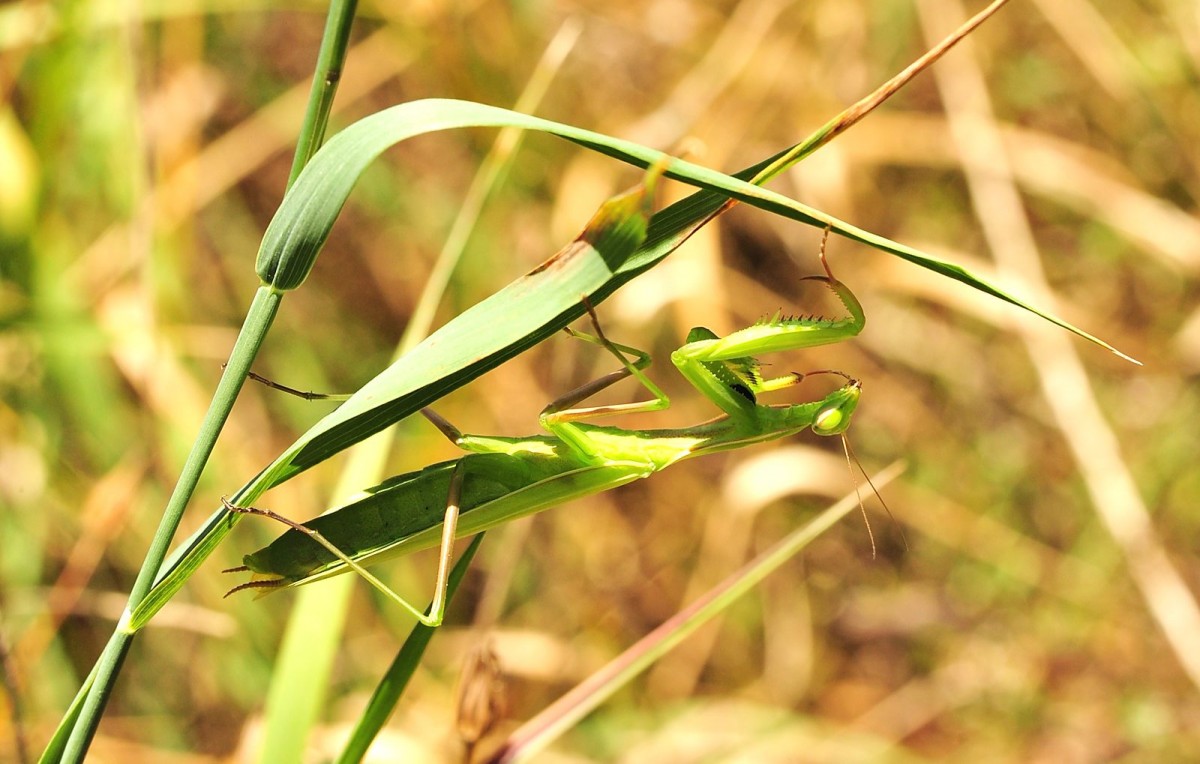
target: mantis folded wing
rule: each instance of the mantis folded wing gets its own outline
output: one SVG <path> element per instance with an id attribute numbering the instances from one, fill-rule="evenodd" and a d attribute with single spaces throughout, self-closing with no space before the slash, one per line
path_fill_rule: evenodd
<path id="1" fill-rule="evenodd" d="M 837 342 L 857 335 L 866 323 L 862 306 L 846 286 L 834 278 L 826 265 L 826 276 L 810 277 L 826 284 L 846 307 L 848 318 L 776 316 L 721 338 L 704 328 L 695 328 L 671 359 L 682 375 L 725 414 L 704 424 L 676 429 L 640 430 L 599 426 L 585 421 L 599 416 L 666 409 L 669 398 L 642 373 L 651 361 L 648 353 L 607 340 L 590 306 L 595 335 L 571 332 L 576 337 L 603 347 L 620 361 L 622 368 L 562 396 L 543 410 L 539 421 L 548 434 L 525 437 L 496 437 L 464 434 L 428 408 L 423 414 L 467 455 L 398 476 L 369 489 L 370 495 L 301 525 L 267 510 L 229 505 L 231 509 L 273 517 L 293 527 L 270 545 L 245 557 L 241 569 L 254 572 L 255 579 L 232 590 L 269 589 L 299 585 L 353 569 L 427 625 L 438 626 L 443 618 L 445 586 L 454 539 L 582 497 L 638 480 L 684 459 L 787 437 L 807 429 L 825 437 L 845 432 L 861 395 L 861 383 L 843 373 L 826 369 L 764 380 L 755 355 Z M 441 554 L 434 603 L 428 616 L 383 585 L 362 566 L 440 544 Z M 792 386 L 811 374 L 836 374 L 847 382 L 819 400 L 795 404 L 765 405 L 758 403 L 759 394 Z M 643 402 L 577 408 L 588 397 L 631 375 L 654 396 Z"/>

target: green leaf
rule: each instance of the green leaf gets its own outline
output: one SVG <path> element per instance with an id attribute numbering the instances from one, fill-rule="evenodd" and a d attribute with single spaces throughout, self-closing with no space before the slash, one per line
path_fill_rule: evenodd
<path id="1" fill-rule="evenodd" d="M 789 165 L 773 163 L 790 149 L 732 176 L 679 160 L 644 146 L 532 116 L 470 102 L 433 99 L 402 104 L 364 118 L 332 138 L 310 162 L 285 197 L 264 238 L 257 262 L 258 273 L 276 290 L 293 289 L 304 280 L 361 171 L 383 151 L 401 140 L 435 131 L 478 126 L 512 126 L 550 133 L 639 167 L 655 167 L 646 184 L 651 185 L 657 172 L 704 189 L 652 215 L 644 242 L 628 253 L 621 236 L 595 238 L 595 219 L 585 235 L 546 262 L 452 320 L 371 381 L 334 412 L 323 418 L 232 498 L 237 503 L 250 503 L 267 490 L 405 417 L 555 333 L 583 314 L 583 296 L 596 305 L 625 283 L 659 262 L 733 199 L 814 226 L 831 230 L 956 280 L 1025 309 L 1127 358 L 1109 345 L 948 262 L 862 230 L 791 199 L 745 181 L 747 177 L 763 183 Z M 238 518 L 221 509 L 172 556 L 160 574 L 155 588 L 132 615 L 127 628 L 136 631 L 166 602 L 226 534 Z M 636 209 L 644 217 L 647 192 L 644 185 Z M 602 227 L 632 219 L 619 216 L 607 218 Z"/>

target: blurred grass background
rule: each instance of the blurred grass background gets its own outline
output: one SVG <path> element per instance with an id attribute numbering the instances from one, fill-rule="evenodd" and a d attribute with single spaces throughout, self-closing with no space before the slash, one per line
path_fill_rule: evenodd
<path id="1" fill-rule="evenodd" d="M 885 493 L 896 520 L 872 510 L 877 559 L 861 521 L 845 522 L 717 626 L 706 629 L 572 732 L 544 761 L 826 760 L 1159 761 L 1200 759 L 1200 632 L 1193 632 L 1197 524 L 1200 219 L 1199 13 L 1185 0 L 1097 7 L 1080 0 L 1015 2 L 878 112 L 773 187 L 869 230 L 956 260 L 1044 303 L 1042 268 L 1060 314 L 1145 362 L 1138 369 L 960 287 L 835 237 L 828 246 L 834 271 L 863 299 L 869 322 L 860 340 L 773 361 L 782 369 L 840 368 L 864 380 L 865 396 L 849 436 L 868 470 L 903 456 L 911 469 Z M 29 748 L 39 750 L 110 632 L 253 290 L 256 245 L 282 193 L 323 21 L 322 6 L 78 2 L 6 4 L 0 12 L 0 630 Z M 499 3 L 363 3 L 334 126 L 403 100 L 440 95 L 510 105 L 563 20 L 578 19 L 583 30 L 538 114 L 668 149 L 685 142 L 695 161 L 731 171 L 796 140 L 906 64 L 964 13 L 957 0 Z M 463 653 L 487 632 L 507 673 L 511 716 L 525 719 L 760 548 L 853 486 L 836 443 L 809 440 L 684 463 L 651 480 L 493 532 L 414 688 L 378 744 L 380 759 L 454 760 L 453 690 Z M 257 370 L 303 389 L 351 390 L 385 365 L 492 133 L 428 136 L 392 151 L 363 177 L 309 283 L 288 299 Z M 249 757 L 290 594 L 220 599 L 230 582 L 218 573 L 279 530 L 246 522 L 136 644 L 96 744 L 95 760 L 214 761 Z M 739 207 L 599 308 L 610 336 L 654 352 L 654 376 L 673 398 L 671 411 L 623 422 L 638 427 L 700 422 L 713 412 L 675 376 L 666 358 L 695 323 L 725 334 L 776 310 L 824 310 L 826 297 L 798 280 L 817 271 L 817 232 Z M 638 178 L 632 169 L 546 137 L 531 137 L 481 219 L 442 315 L 447 318 L 524 272 L 572 238 L 601 200 Z M 448 398 L 438 409 L 467 432 L 529 434 L 547 400 L 611 366 L 588 346 L 564 338 L 546 343 Z M 261 389 L 246 389 L 209 467 L 193 524 L 326 410 Z M 336 747 L 408 626 L 402 614 L 359 586 L 313 759 Z M 332 464 L 272 491 L 268 505 L 302 519 L 323 509 L 337 471 Z M 393 473 L 454 455 L 430 426 L 405 422 Z M 430 558 L 381 570 L 422 598 L 432 578 Z M 4 693 L 0 759 L 17 753 L 10 694 Z"/>

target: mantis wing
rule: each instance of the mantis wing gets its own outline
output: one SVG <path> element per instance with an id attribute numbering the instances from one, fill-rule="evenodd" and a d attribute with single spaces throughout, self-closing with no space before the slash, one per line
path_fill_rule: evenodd
<path id="1" fill-rule="evenodd" d="M 542 511 L 579 497 L 598 493 L 649 475 L 654 469 L 644 463 L 618 462 L 581 466 L 577 460 L 556 455 L 488 453 L 472 454 L 392 478 L 368 490 L 371 494 L 306 523 L 356 562 L 368 564 L 438 545 L 454 466 L 461 461 L 465 469 L 457 536 L 471 535 L 516 518 Z M 292 587 L 346 572 L 348 567 L 308 535 L 291 529 L 268 546 L 244 557 L 245 566 L 263 579 L 260 588 Z"/>

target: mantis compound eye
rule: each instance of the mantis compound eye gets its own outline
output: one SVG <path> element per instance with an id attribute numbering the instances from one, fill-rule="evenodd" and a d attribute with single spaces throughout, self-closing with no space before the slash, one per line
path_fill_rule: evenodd
<path id="1" fill-rule="evenodd" d="M 840 434 L 848 428 L 852 416 L 857 406 L 862 385 L 855 380 L 851 380 L 850 384 L 829 396 L 814 416 L 811 428 L 816 434 L 826 436 Z"/>
<path id="2" fill-rule="evenodd" d="M 849 417 L 843 410 L 840 404 L 833 404 L 818 412 L 814 418 L 812 429 L 817 435 L 833 435 L 842 432 L 849 423 Z"/>

